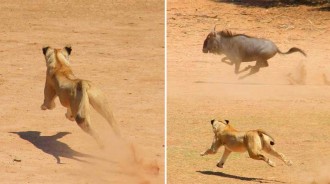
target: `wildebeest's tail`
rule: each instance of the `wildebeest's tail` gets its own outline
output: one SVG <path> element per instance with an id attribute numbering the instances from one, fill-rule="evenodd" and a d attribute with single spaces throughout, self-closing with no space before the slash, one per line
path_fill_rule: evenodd
<path id="1" fill-rule="evenodd" d="M 258 129 L 257 131 L 260 137 L 263 137 L 263 134 L 267 136 L 271 139 L 270 141 L 270 145 L 274 145 L 275 144 L 275 140 L 273 139 L 271 135 L 270 135 L 266 132 L 264 130 Z"/>
<path id="2" fill-rule="evenodd" d="M 278 49 L 277 52 L 281 54 L 290 54 L 295 52 L 299 52 L 305 56 L 306 57 L 307 56 L 305 52 L 302 50 L 296 47 L 293 47 L 289 49 L 290 50 L 284 53 Z"/>

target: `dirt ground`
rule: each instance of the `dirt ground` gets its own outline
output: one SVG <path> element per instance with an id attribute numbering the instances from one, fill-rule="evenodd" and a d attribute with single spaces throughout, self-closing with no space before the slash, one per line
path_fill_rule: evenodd
<path id="1" fill-rule="evenodd" d="M 325 85 L 322 74 L 329 76 L 330 40 L 330 12 L 320 11 L 315 7 L 302 6 L 290 7 L 271 7 L 267 8 L 204 0 L 168 0 L 167 21 L 168 84 L 168 121 L 167 126 L 168 164 L 168 183 L 234 183 L 330 183 L 330 155 L 330 121 L 330 99 L 329 86 Z M 306 58 L 298 53 L 283 56 L 277 55 L 269 61 L 269 67 L 261 69 L 259 73 L 242 80 L 238 80 L 238 76 L 234 74 L 234 67 L 221 63 L 221 56 L 202 53 L 203 42 L 209 32 L 213 30 L 214 25 L 217 25 L 217 30 L 230 29 L 235 32 L 247 34 L 251 36 L 267 38 L 273 40 L 283 52 L 294 46 L 303 49 L 308 54 Z M 223 169 L 215 167 L 222 154 L 223 148 L 215 155 L 200 157 L 199 154 L 211 145 L 213 134 L 210 122 L 212 118 L 225 118 L 230 120 L 232 125 L 238 130 L 263 129 L 269 132 L 276 140 L 275 148 L 292 160 L 293 166 L 289 167 L 275 157 L 270 158 L 278 164 L 273 168 L 261 161 L 256 161 L 249 158 L 247 153 L 241 154 L 231 153 Z M 306 74 L 306 85 L 290 85 L 287 75 L 291 73 L 296 76 L 300 75 L 299 66 L 305 66 Z"/>
<path id="2" fill-rule="evenodd" d="M 155 0 L 142 1 L 105 1 L 101 0 L 93 1 L 80 0 L 68 1 L 11 1 L 7 0 L 0 3 L 0 59 L 1 63 L 0 72 L 0 127 L 1 133 L 0 148 L 0 182 L 5 183 L 111 183 L 164 183 L 164 35 L 164 2 Z M 135 146 L 139 161 L 143 160 L 143 167 L 133 163 L 133 157 L 127 151 L 131 149 L 114 141 L 111 128 L 102 117 L 93 110 L 92 117 L 92 125 L 100 135 L 106 146 L 104 150 L 99 149 L 95 141 L 81 130 L 76 124 L 66 119 L 64 115 L 66 111 L 56 99 L 57 108 L 51 111 L 43 111 L 39 108 L 43 101 L 43 91 L 45 79 L 45 60 L 41 50 L 42 46 L 46 45 L 61 48 L 66 44 L 71 44 L 73 49 L 71 58 L 73 70 L 77 77 L 90 80 L 100 87 L 107 95 L 112 106 L 114 114 L 123 135 L 126 140 Z M 159 174 L 152 173 L 147 167 L 156 165 L 160 168 Z"/>

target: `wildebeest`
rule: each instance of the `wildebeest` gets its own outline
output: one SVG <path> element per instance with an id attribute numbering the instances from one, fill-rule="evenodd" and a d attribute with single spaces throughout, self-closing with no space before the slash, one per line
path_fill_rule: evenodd
<path id="1" fill-rule="evenodd" d="M 273 57 L 276 53 L 285 54 L 289 54 L 295 52 L 299 52 L 306 56 L 305 52 L 299 48 L 293 47 L 288 51 L 284 53 L 280 51 L 276 45 L 271 41 L 266 39 L 258 38 L 251 37 L 243 34 L 234 34 L 228 30 L 224 30 L 219 32 L 215 32 L 215 27 L 213 32 L 209 33 L 203 44 L 203 53 L 223 54 L 227 57 L 222 58 L 222 62 L 232 65 L 235 64 L 235 73 L 237 74 L 241 73 L 250 69 L 249 73 L 239 78 L 241 79 L 258 72 L 260 68 L 264 67 L 268 67 L 269 65 L 267 60 Z M 240 71 L 240 66 L 241 62 L 251 62 L 256 61 L 255 67 L 250 65 Z M 230 61 L 225 61 L 228 59 Z"/>

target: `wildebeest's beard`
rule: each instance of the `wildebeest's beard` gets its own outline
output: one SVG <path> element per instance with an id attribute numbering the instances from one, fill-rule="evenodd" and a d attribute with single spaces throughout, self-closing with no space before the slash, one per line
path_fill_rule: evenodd
<path id="1" fill-rule="evenodd" d="M 207 49 L 208 40 L 210 39 L 206 38 L 208 39 L 205 39 L 203 46 L 203 53 L 208 53 L 208 47 Z"/>

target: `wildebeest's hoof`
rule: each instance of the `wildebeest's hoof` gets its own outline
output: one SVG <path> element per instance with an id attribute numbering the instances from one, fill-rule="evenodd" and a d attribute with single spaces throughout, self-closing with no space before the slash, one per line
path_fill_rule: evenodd
<path id="1" fill-rule="evenodd" d="M 240 80 L 241 80 L 245 78 L 246 77 L 242 76 L 237 79 Z"/>
<path id="2" fill-rule="evenodd" d="M 43 103 L 41 106 L 41 110 L 47 110 L 48 109 Z"/>

